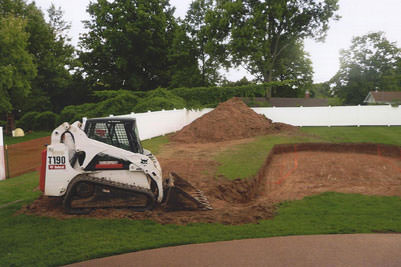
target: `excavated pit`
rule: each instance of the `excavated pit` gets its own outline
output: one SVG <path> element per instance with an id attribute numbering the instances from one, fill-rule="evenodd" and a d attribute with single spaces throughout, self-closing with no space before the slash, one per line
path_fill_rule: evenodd
<path id="1" fill-rule="evenodd" d="M 387 145 L 369 144 L 299 144 L 295 145 L 276 146 L 274 150 L 275 155 L 272 160 L 265 176 L 266 182 L 266 195 L 275 202 L 300 199 L 306 196 L 318 194 L 325 192 L 355 193 L 369 195 L 401 196 L 401 147 Z"/>

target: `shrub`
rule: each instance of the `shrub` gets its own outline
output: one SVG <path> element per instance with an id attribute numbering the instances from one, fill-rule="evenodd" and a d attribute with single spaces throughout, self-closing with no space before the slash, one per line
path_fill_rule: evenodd
<path id="1" fill-rule="evenodd" d="M 250 107 L 271 107 L 271 105 L 269 101 L 264 97 L 256 97 L 258 98 L 252 97 L 242 97 L 243 102 L 249 106 Z"/>
<path id="2" fill-rule="evenodd" d="M 210 106 L 214 106 L 221 102 L 223 102 L 233 97 L 261 97 L 265 96 L 267 84 L 256 85 L 258 84 L 251 84 L 253 85 L 236 86 L 214 87 L 204 87 L 184 88 L 180 88 L 172 89 L 171 92 L 185 100 L 187 107 L 194 108 L 204 107 L 206 105 Z"/>
<path id="3" fill-rule="evenodd" d="M 57 125 L 58 121 L 58 115 L 50 111 L 44 111 L 46 112 L 42 112 L 36 115 L 35 120 L 36 121 L 35 125 L 34 130 L 39 130 L 50 131 L 54 129 Z"/>
<path id="4" fill-rule="evenodd" d="M 103 100 L 96 103 L 88 103 L 80 105 L 74 105 L 65 107 L 61 112 L 60 117 L 60 123 L 66 121 L 72 123 L 78 120 L 81 121 L 83 117 L 88 117 L 90 118 L 107 116 L 111 114 L 116 115 L 120 115 L 129 113 L 134 111 L 134 108 L 138 102 L 139 98 L 136 94 L 126 90 L 120 90 L 118 91 L 99 91 L 95 92 L 96 97 Z"/>
<path id="5" fill-rule="evenodd" d="M 111 114 L 118 115 L 127 114 L 134 111 L 134 107 L 137 105 L 139 98 L 130 92 L 121 90 L 120 92 L 113 97 L 105 100 L 97 104 L 94 109 L 94 115 L 98 117 L 107 116 Z"/>
<path id="6" fill-rule="evenodd" d="M 94 91 L 93 94 L 97 100 L 102 101 L 112 98 L 122 95 L 126 95 L 128 94 L 133 95 L 139 98 L 143 98 L 146 97 L 148 92 L 144 91 L 132 91 L 120 89 L 121 90 L 110 90 L 98 91 Z"/>
<path id="7" fill-rule="evenodd" d="M 96 104 L 94 103 L 84 103 L 86 104 L 78 105 L 73 105 L 67 106 L 61 111 L 59 119 L 59 123 L 66 122 L 72 123 L 78 120 L 81 121 L 83 116 L 84 117 L 93 117 Z"/>
<path id="8" fill-rule="evenodd" d="M 135 112 L 140 113 L 140 112 L 155 111 L 159 111 L 163 109 L 166 110 L 171 110 L 175 108 L 177 109 L 181 109 L 185 107 L 185 101 L 176 96 L 173 98 L 166 98 L 155 96 L 157 97 L 153 97 L 147 98 L 140 102 L 135 108 Z"/>
<path id="9" fill-rule="evenodd" d="M 34 130 L 36 127 L 36 118 L 39 114 L 39 112 L 26 112 L 17 122 L 17 127 L 21 128 L 25 131 Z"/>
<path id="10" fill-rule="evenodd" d="M 158 88 L 148 92 L 146 97 L 139 100 L 139 102 L 135 108 L 135 112 L 159 111 L 163 109 L 166 110 L 170 110 L 175 108 L 180 109 L 185 107 L 185 100 L 180 97 L 174 94 L 170 91 L 166 89 L 162 88 Z"/>
<path id="11" fill-rule="evenodd" d="M 343 103 L 342 99 L 341 99 L 337 97 L 332 97 L 328 98 L 328 104 L 331 106 L 339 106 L 343 105 Z"/>

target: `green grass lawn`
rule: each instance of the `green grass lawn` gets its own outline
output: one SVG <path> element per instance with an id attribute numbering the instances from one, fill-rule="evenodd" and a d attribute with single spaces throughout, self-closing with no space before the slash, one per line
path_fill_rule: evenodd
<path id="1" fill-rule="evenodd" d="M 217 175 L 222 175 L 230 179 L 251 177 L 257 174 L 257 173 L 262 166 L 267 155 L 275 144 L 291 143 L 310 142 L 364 142 L 388 144 L 401 145 L 401 127 L 301 127 L 301 131 L 309 135 L 306 136 L 264 136 L 258 137 L 255 141 L 239 145 L 222 152 L 214 158 L 220 164 L 218 168 Z"/>
<path id="2" fill-rule="evenodd" d="M 26 133 L 26 135 L 22 137 L 18 137 L 4 136 L 4 143 L 9 145 L 27 141 L 34 139 L 36 139 L 42 137 L 50 136 L 51 134 L 51 132 L 41 131 L 36 131 L 38 132 Z"/>
<path id="3" fill-rule="evenodd" d="M 283 203 L 278 207 L 277 215 L 274 219 L 261 221 L 257 224 L 249 224 L 233 226 L 218 224 L 191 224 L 186 226 L 168 225 L 161 225 L 151 221 L 137 221 L 126 219 L 94 219 L 86 218 L 64 219 L 57 219 L 16 214 L 23 202 L 0 208 L 0 261 L 2 266 L 49 266 L 61 265 L 84 260 L 140 250 L 167 246 L 237 239 L 306 234 L 362 233 L 381 232 L 401 232 L 401 198 L 395 197 L 378 197 L 349 194 L 329 193 L 306 198 L 302 200 Z M 20 198 L 26 203 L 38 197 L 39 192 L 33 191 L 37 184 L 38 173 L 31 173 L 15 178 L 0 182 L 0 206 Z"/>
<path id="4" fill-rule="evenodd" d="M 333 142 L 364 142 L 377 143 L 388 144 L 401 145 L 401 126 L 384 127 L 374 126 L 365 126 L 361 127 L 302 127 L 301 130 L 306 133 L 310 134 L 315 135 L 320 138 L 324 141 Z"/>
<path id="5" fill-rule="evenodd" d="M 151 221 L 137 221 L 126 219 L 92 219 L 88 218 L 58 219 L 15 214 L 21 206 L 34 200 L 41 193 L 35 190 L 38 183 L 38 173 L 31 173 L 0 182 L 0 265 L 9 266 L 54 266 L 117 254 L 153 248 L 184 244 L 250 238 L 307 234 L 365 233 L 378 232 L 401 232 L 401 197 L 382 197 L 351 194 L 327 193 L 281 204 L 277 207 L 277 215 L 274 219 L 261 221 L 257 224 L 248 224 L 235 226 L 218 224 L 191 224 L 186 226 L 168 225 L 161 225 Z M 256 138 L 254 142 L 238 145 L 217 155 L 216 159 L 222 164 L 218 172 L 229 178 L 248 177 L 254 174 L 262 164 L 268 152 L 274 144 L 281 143 L 322 141 L 337 142 L 372 142 L 400 144 L 401 127 L 361 127 L 357 128 L 343 127 L 319 128 L 301 128 L 311 136 L 295 137 L 275 136 L 267 136 Z M 161 147 L 169 141 L 165 136 L 143 142 L 144 147 L 157 154 Z"/>
<path id="6" fill-rule="evenodd" d="M 222 152 L 215 157 L 215 159 L 219 164 L 217 175 L 222 175 L 229 179 L 246 178 L 256 175 L 263 164 L 268 154 L 275 144 L 291 143 L 310 142 L 319 140 L 315 138 L 303 137 L 267 136 L 256 137 L 255 141 L 238 145 Z"/>
<path id="7" fill-rule="evenodd" d="M 157 155 L 160 151 L 160 150 L 163 145 L 168 143 L 169 141 L 167 136 L 161 136 L 145 140 L 141 142 L 143 147 L 148 150 L 152 152 L 152 154 Z"/>

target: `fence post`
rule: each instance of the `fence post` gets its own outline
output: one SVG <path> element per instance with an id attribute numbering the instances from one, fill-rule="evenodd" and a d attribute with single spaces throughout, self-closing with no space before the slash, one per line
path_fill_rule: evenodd
<path id="1" fill-rule="evenodd" d="M 3 133 L 3 127 L 0 127 L 0 180 L 5 180 L 6 176 L 5 166 L 4 155 L 4 150 Z"/>
<path id="2" fill-rule="evenodd" d="M 81 129 L 84 130 L 85 129 L 86 121 L 87 121 L 87 117 L 83 117 L 82 120 Z"/>

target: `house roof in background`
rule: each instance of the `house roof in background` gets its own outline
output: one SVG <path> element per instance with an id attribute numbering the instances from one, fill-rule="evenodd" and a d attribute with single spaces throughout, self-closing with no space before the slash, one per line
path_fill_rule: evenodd
<path id="1" fill-rule="evenodd" d="M 315 98 L 291 98 L 271 97 L 269 101 L 272 106 L 279 107 L 300 107 L 298 106 L 308 107 L 329 106 L 328 100 L 327 99 Z"/>
<path id="2" fill-rule="evenodd" d="M 371 91 L 370 93 L 376 102 L 391 102 L 397 100 L 401 101 L 401 91 Z"/>

